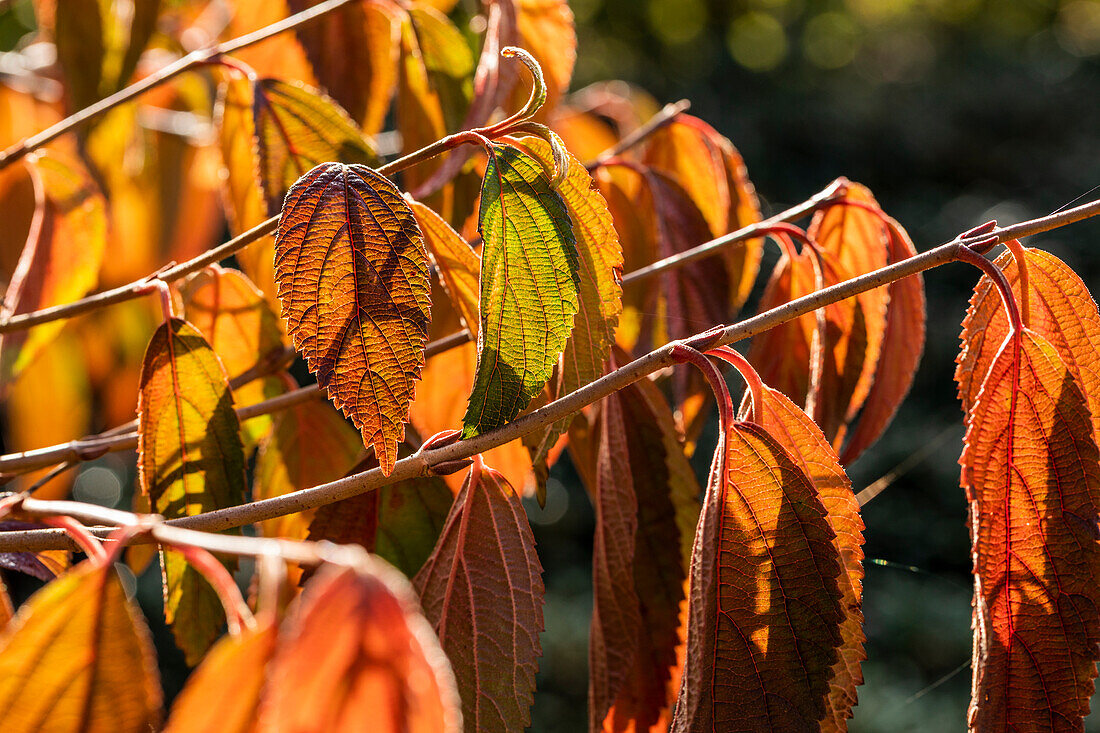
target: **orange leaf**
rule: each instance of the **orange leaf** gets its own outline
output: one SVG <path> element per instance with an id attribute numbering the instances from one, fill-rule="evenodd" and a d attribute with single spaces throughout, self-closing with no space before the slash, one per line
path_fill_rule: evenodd
<path id="1" fill-rule="evenodd" d="M 360 436 L 330 403 L 318 399 L 311 399 L 288 408 L 275 416 L 273 428 L 259 449 L 254 472 L 253 499 L 266 499 L 335 480 L 345 475 L 355 464 L 363 450 Z M 305 539 L 314 511 L 306 511 L 266 520 L 260 524 L 263 536 Z M 292 390 L 296 385 L 290 377 L 284 375 L 287 387 Z"/>
<path id="2" fill-rule="evenodd" d="M 113 566 L 97 566 L 88 560 L 43 587 L 23 605 L 0 637 L 0 715 L 5 733 L 83 733 L 87 731 L 110 731 L 120 733 L 144 733 L 159 724 L 161 693 L 151 636 L 138 609 L 128 600 Z"/>
<path id="3" fill-rule="evenodd" d="M 454 503 L 434 552 L 414 579 L 426 617 L 432 623 L 456 674 L 467 730 L 512 732 L 529 725 L 543 625 L 544 586 L 541 577 L 542 570 L 525 510 L 513 488 L 494 470 L 475 463 Z"/>
<path id="4" fill-rule="evenodd" d="M 285 194 L 297 180 L 319 164 L 334 161 L 357 164 L 372 165 L 377 161 L 373 148 L 344 110 L 327 97 L 302 85 L 266 78 L 253 83 L 253 117 L 258 173 L 269 215 L 280 211 Z"/>
<path id="5" fill-rule="evenodd" d="M 169 518 L 190 516 L 243 503 L 245 490 L 245 462 L 236 413 L 224 371 L 215 353 L 197 330 L 185 321 L 174 318 L 160 326 L 151 339 L 143 361 L 138 404 L 138 479 L 143 493 L 150 499 L 152 510 Z M 175 551 L 161 551 L 165 601 L 165 618 L 190 665 L 196 663 L 218 636 L 224 617 L 220 599 L 204 578 Z M 227 566 L 235 568 L 235 561 L 226 561 Z"/>
<path id="6" fill-rule="evenodd" d="M 398 91 L 395 103 L 396 126 L 401 136 L 403 153 L 410 153 L 445 136 L 447 132 L 442 102 L 433 85 L 421 47 L 414 18 L 410 15 L 401 21 L 399 30 L 400 56 L 398 67 Z M 440 167 L 442 159 L 438 157 L 405 171 L 403 180 L 405 188 L 414 189 L 429 178 Z"/>
<path id="7" fill-rule="evenodd" d="M 752 423 L 733 423 L 721 441 L 703 505 L 692 558 L 687 660 L 671 730 L 774 731 L 813 730 L 826 715 L 830 679 L 840 643 L 841 597 L 836 580 L 842 569 L 826 511 L 809 477 L 783 447 L 760 426 Z"/>
<path id="8" fill-rule="evenodd" d="M 305 52 L 294 33 L 279 33 L 260 42 L 234 51 L 233 57 L 270 76 L 290 81 L 299 81 L 307 85 L 316 86 L 317 82 Z M 221 40 L 233 39 L 266 27 L 287 17 L 289 13 L 287 0 L 234 0 L 228 21 L 220 35 Z"/>
<path id="9" fill-rule="evenodd" d="M 890 423 L 898 407 L 910 389 L 924 347 L 926 314 L 923 278 L 919 273 L 894 282 L 888 286 L 888 303 L 881 349 L 871 387 L 854 428 L 849 435 L 840 456 L 842 464 L 847 465 L 856 459 L 865 449 L 874 443 Z M 890 264 L 915 255 L 916 250 L 906 231 L 894 219 L 889 219 L 888 248 Z"/>
<path id="10" fill-rule="evenodd" d="M 480 276 L 480 258 L 469 245 L 450 225 L 428 206 L 410 199 L 409 203 L 422 231 L 431 257 L 438 270 L 442 284 L 462 320 L 462 325 L 470 331 L 472 339 L 476 339 L 479 324 Z"/>
<path id="11" fill-rule="evenodd" d="M 295 34 L 303 46 L 321 86 L 359 123 L 367 134 L 375 134 L 381 130 L 394 91 L 397 54 L 392 19 L 379 5 L 367 3 L 352 3 L 311 22 L 295 28 Z M 316 5 L 322 0 L 288 0 L 290 9 L 294 14 Z"/>
<path id="12" fill-rule="evenodd" d="M 516 0 L 516 25 L 520 38 L 520 45 L 534 56 L 543 70 L 547 89 L 547 99 L 538 116 L 541 120 L 553 109 L 563 94 L 568 90 L 576 60 L 577 41 L 573 14 L 566 0 Z M 515 95 L 525 100 L 530 88 L 521 83 Z"/>
<path id="13" fill-rule="evenodd" d="M 189 677 L 186 685 L 174 702 L 164 733 L 252 733 L 265 677 L 266 665 L 274 654 L 277 637 L 277 627 L 269 617 L 259 621 L 259 627 L 244 630 L 239 637 L 225 636 L 213 647 L 202 663 Z"/>
<path id="14" fill-rule="evenodd" d="M 404 437 L 404 426 L 422 366 L 430 316 L 430 288 L 427 257 L 413 212 L 390 181 L 364 165 L 321 164 L 295 184 L 288 195 L 276 237 L 276 276 L 289 333 L 328 396 L 360 428 L 365 444 L 374 446 L 383 473 L 389 475 L 397 458 L 397 445 Z"/>
<path id="15" fill-rule="evenodd" d="M 995 357 L 977 399 L 967 415 L 967 432 L 961 459 L 963 484 L 969 500 L 975 580 L 974 615 L 974 680 L 969 722 L 971 731 L 1046 730 L 1082 730 L 1082 717 L 1088 713 L 1100 650 L 1100 592 L 1095 581 L 1100 573 L 1100 532 L 1097 527 L 1100 498 L 1100 461 L 1087 400 L 1053 347 L 1037 333 L 1027 330 L 1007 340 Z"/>
<path id="16" fill-rule="evenodd" d="M 842 641 L 838 658 L 831 670 L 827 717 L 821 724 L 821 731 L 845 731 L 857 698 L 856 687 L 863 682 L 860 664 L 865 659 L 862 604 L 863 558 L 863 523 L 850 481 L 842 468 L 834 451 L 819 428 L 806 413 L 778 391 L 765 387 L 763 391 L 763 404 L 757 408 L 759 422 L 779 444 L 783 446 L 810 480 L 827 513 L 827 519 L 835 534 L 834 545 L 842 561 L 843 571 L 838 578 L 843 616 L 840 628 Z M 741 414 L 745 415 L 750 399 L 747 393 Z"/>
<path id="17" fill-rule="evenodd" d="M 43 152 L 31 165 L 37 206 L 28 237 L 0 310 L 0 319 L 76 300 L 90 292 L 96 285 L 106 245 L 106 218 L 104 197 L 92 179 L 77 161 L 51 152 Z M 4 335 L 0 340 L 0 384 L 5 384 L 32 362 L 44 345 L 58 335 L 65 322 L 59 320 L 24 331 Z"/>
<path id="18" fill-rule="evenodd" d="M 749 180 L 743 160 L 733 145 L 710 126 L 696 117 L 682 114 L 653 134 L 648 140 L 643 160 L 647 164 L 668 174 L 681 185 L 706 219 L 714 238 L 762 220 L 754 187 Z M 733 310 L 738 310 L 748 297 L 756 280 L 763 248 L 763 239 L 754 239 L 722 249 L 732 286 L 730 292 Z"/>
<path id="19" fill-rule="evenodd" d="M 350 733 L 455 733 L 463 728 L 454 678 L 431 628 L 418 611 L 414 593 L 400 574 L 381 563 L 371 562 L 368 570 L 325 568 L 308 582 L 281 628 L 279 648 L 270 667 L 259 718 L 259 728 L 270 733 L 328 733 L 341 730 Z M 502 681 L 511 689 L 512 679 Z"/>

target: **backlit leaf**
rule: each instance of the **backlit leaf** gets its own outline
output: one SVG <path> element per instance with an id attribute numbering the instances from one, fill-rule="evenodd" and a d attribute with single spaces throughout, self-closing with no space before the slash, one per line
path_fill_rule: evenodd
<path id="1" fill-rule="evenodd" d="M 561 196 L 550 185 L 539 163 L 513 147 L 494 145 L 484 179 L 479 215 L 479 229 L 483 238 L 478 366 L 469 404 L 463 420 L 463 437 L 470 437 L 511 422 L 545 386 L 571 332 L 574 315 L 578 312 L 579 262 L 570 216 Z"/>
<path id="2" fill-rule="evenodd" d="M 452 506 L 454 495 L 439 477 L 418 477 L 392 484 L 319 508 L 309 527 L 309 539 L 315 541 L 326 540 L 340 544 L 355 543 L 386 560 L 408 577 L 414 577 L 433 551 Z M 368 464 L 362 470 L 372 466 Z"/>
<path id="3" fill-rule="evenodd" d="M 542 570 L 525 510 L 513 488 L 493 468 L 474 466 L 454 503 L 434 552 L 414 580 L 426 618 L 431 622 L 456 673 L 467 730 L 512 732 L 529 725 L 543 625 L 544 588 L 541 577 Z"/>
<path id="4" fill-rule="evenodd" d="M 276 275 L 288 331 L 330 399 L 360 428 L 365 444 L 375 448 L 383 472 L 388 476 L 397 457 L 397 445 L 404 437 L 404 425 L 423 362 L 430 315 L 430 289 L 427 260 L 419 228 L 410 207 L 390 181 L 365 166 L 331 163 L 318 166 L 294 185 L 287 197 L 276 238 Z"/>
<path id="5" fill-rule="evenodd" d="M 908 392 L 923 351 L 926 319 L 923 277 L 919 273 L 894 282 L 888 288 L 888 303 L 881 350 L 871 387 L 854 428 L 850 433 L 841 455 L 843 465 L 849 465 L 868 447 L 874 443 L 890 423 L 898 407 Z M 907 233 L 898 223 L 890 219 L 888 238 L 889 263 L 893 263 L 917 254 L 915 248 Z"/>
<path id="6" fill-rule="evenodd" d="M 438 97 L 446 131 L 460 130 L 472 93 L 472 78 L 475 67 L 475 59 L 469 45 L 459 29 L 443 14 L 423 5 L 414 5 L 409 11 L 418 38 L 420 53 L 433 89 Z"/>
<path id="7" fill-rule="evenodd" d="M 394 91 L 397 50 L 395 43 L 393 21 L 381 4 L 365 3 L 351 3 L 314 21 L 295 27 L 295 33 L 304 48 L 320 84 L 362 127 L 367 134 L 375 134 L 381 130 Z M 296 13 L 318 4 L 322 0 L 287 0 L 290 10 Z"/>
<path id="8" fill-rule="evenodd" d="M 0 636 L 0 715 L 5 733 L 80 733 L 91 732 L 144 733 L 159 724 L 161 691 L 151 637 L 139 610 L 127 598 L 114 567 L 83 563 L 46 585 L 26 602 Z"/>
<path id="9" fill-rule="evenodd" d="M 426 146 L 446 135 L 447 129 L 441 100 L 433 85 L 421 47 L 414 16 L 408 15 L 400 22 L 399 37 L 398 91 L 395 103 L 395 116 L 397 129 L 401 136 L 403 152 L 407 154 Z M 441 165 L 443 159 L 438 157 L 403 172 L 404 187 L 414 189 L 429 178 Z"/>
<path id="10" fill-rule="evenodd" d="M 270 667 L 259 719 L 259 729 L 273 733 L 329 733 L 333 731 L 370 731 L 374 733 L 456 733 L 463 728 L 454 678 L 432 629 L 419 613 L 414 593 L 403 577 L 380 562 L 371 562 L 369 570 L 326 568 L 309 581 L 280 629 L 279 648 Z"/>
<path id="11" fill-rule="evenodd" d="M 732 144 L 709 125 L 695 117 L 683 114 L 658 130 L 648 139 L 643 160 L 646 164 L 666 172 L 681 185 L 706 219 L 713 237 L 718 237 L 762 220 L 755 189 L 748 178 L 743 160 Z M 723 249 L 723 257 L 730 276 L 732 309 L 736 311 L 747 299 L 756 279 L 763 247 L 763 239 L 753 239 Z"/>
<path id="12" fill-rule="evenodd" d="M 241 272 L 214 265 L 199 272 L 180 288 L 187 320 L 200 331 L 218 356 L 230 379 L 235 378 L 272 356 L 283 352 L 282 332 L 278 320 L 261 293 Z M 233 391 L 234 403 L 239 406 L 253 405 L 284 392 L 278 377 L 272 374 L 242 385 Z M 273 417 L 264 415 L 243 423 L 243 436 L 251 449 L 271 430 Z"/>
<path id="13" fill-rule="evenodd" d="M 270 618 L 258 620 L 259 625 L 252 629 L 245 629 L 238 637 L 224 636 L 210 651 L 201 664 L 189 677 L 186 685 L 174 702 L 164 733 L 252 733 L 255 729 L 256 714 L 265 679 L 266 665 L 274 654 L 277 637 L 277 627 Z"/>
<path id="14" fill-rule="evenodd" d="M 332 162 L 372 165 L 378 161 L 373 148 L 346 113 L 329 98 L 302 85 L 267 78 L 257 80 L 253 85 L 253 116 L 259 177 L 269 214 L 278 213 L 286 193 L 299 178 L 321 163 Z"/>
<path id="15" fill-rule="evenodd" d="M 239 424 L 224 371 L 213 350 L 193 326 L 179 319 L 172 319 L 156 329 L 143 361 L 138 404 L 138 473 L 140 486 L 155 512 L 170 518 L 189 516 L 242 503 L 245 495 L 244 455 L 239 432 Z M 217 637 L 225 618 L 219 598 L 203 577 L 176 552 L 164 549 L 161 554 L 165 599 L 165 618 L 190 665 L 196 663 Z M 223 561 L 232 569 L 235 561 Z"/>
<path id="16" fill-rule="evenodd" d="M 540 112 L 539 118 L 544 118 L 568 89 L 576 60 L 577 41 L 573 14 L 566 0 L 516 0 L 516 25 L 520 38 L 520 45 L 534 56 L 543 70 L 547 88 L 547 100 Z M 522 97 L 526 98 L 529 89 L 521 83 Z"/>
<path id="17" fill-rule="evenodd" d="M 863 552 L 862 548 L 864 526 L 850 482 L 831 447 L 819 428 L 806 413 L 781 393 L 765 386 L 762 405 L 758 407 L 758 421 L 788 453 L 811 481 L 818 497 L 826 510 L 829 524 L 835 533 L 834 544 L 841 560 L 843 572 L 838 577 L 843 617 L 840 628 L 842 640 L 838 658 L 832 668 L 828 701 L 829 713 L 821 725 L 821 731 L 845 731 L 857 698 L 856 687 L 863 682 L 861 663 L 865 658 L 862 610 Z M 750 400 L 747 394 L 741 415 L 745 414 Z"/>
<path id="18" fill-rule="evenodd" d="M 1100 502 L 1100 461 L 1087 400 L 1053 347 L 1037 333 L 1025 331 L 1004 342 L 967 417 L 967 432 L 961 459 L 963 484 L 969 501 L 975 579 L 973 688 L 969 722 L 971 731 L 1048 730 L 1082 730 L 1100 654 L 1100 592 L 1095 581 L 1100 571 L 1100 546 L 1097 525 Z"/>
<path id="19" fill-rule="evenodd" d="M 254 472 L 253 499 L 266 499 L 333 481 L 345 475 L 355 464 L 363 450 L 361 437 L 331 404 L 321 399 L 311 399 L 289 407 L 275 416 L 272 430 L 260 447 Z M 266 520 L 260 524 L 264 536 L 305 539 L 314 511 L 306 511 Z M 293 389 L 297 385 L 288 377 L 284 377 L 287 389 Z"/>
<path id="20" fill-rule="evenodd" d="M 439 272 L 441 282 L 466 328 L 476 337 L 479 321 L 479 296 L 480 258 L 463 238 L 444 220 L 430 208 L 410 199 L 409 203 L 420 227 L 430 254 Z"/>
<path id="21" fill-rule="evenodd" d="M 829 680 L 841 640 L 839 627 L 843 617 L 837 579 L 842 569 L 826 511 L 808 476 L 786 450 L 757 423 L 733 423 L 720 441 L 699 521 L 692 558 L 687 660 L 671 730 L 774 731 L 815 730 L 828 711 Z"/>
<path id="22" fill-rule="evenodd" d="M 77 161 L 51 152 L 41 154 L 31 165 L 37 204 L 29 235 L 0 309 L 0 319 L 77 300 L 92 290 L 96 284 L 106 245 L 105 201 L 97 186 Z M 0 340 L 0 383 L 6 383 L 30 364 L 43 346 L 55 337 L 65 324 L 63 320 L 40 325 L 27 331 L 5 334 Z"/>
<path id="23" fill-rule="evenodd" d="M 278 33 L 260 42 L 234 51 L 233 56 L 267 75 L 289 81 L 299 81 L 314 88 L 319 84 L 304 50 L 295 33 Z M 228 20 L 220 35 L 220 41 L 234 39 L 265 27 L 282 20 L 290 14 L 287 0 L 234 0 Z"/>

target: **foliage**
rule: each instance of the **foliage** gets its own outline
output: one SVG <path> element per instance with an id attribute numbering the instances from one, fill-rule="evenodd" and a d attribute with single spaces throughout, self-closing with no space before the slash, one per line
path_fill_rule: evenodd
<path id="1" fill-rule="evenodd" d="M 960 260 L 983 270 L 964 324 L 956 379 L 968 433 L 960 461 L 973 543 L 974 615 L 972 730 L 1082 730 L 1100 657 L 1100 386 L 1097 382 L 1100 311 L 1068 264 L 1016 240 L 1099 213 L 1100 201 L 1008 228 L 991 223 L 922 253 L 865 187 L 841 178 L 803 203 L 765 219 L 739 151 L 708 124 L 673 105 L 654 114 L 643 95 L 608 87 L 597 103 L 567 94 L 577 50 L 572 16 L 564 0 L 486 1 L 476 33 L 460 30 L 453 1 L 232 2 L 222 28 L 199 2 L 135 2 L 128 22 L 100 2 L 42 3 L 38 34 L 56 47 L 58 66 L 0 91 L 51 128 L 0 127 L 0 205 L 14 230 L 0 234 L 0 273 L 8 284 L 0 321 L 0 386 L 13 439 L 43 417 L 92 414 L 110 430 L 0 457 L 0 471 L 25 489 L 0 496 L 2 567 L 48 580 L 28 601 L 14 605 L 0 584 L 0 713 L 9 731 L 164 730 L 518 730 L 529 725 L 544 626 L 542 569 L 521 496 L 544 498 L 549 469 L 568 450 L 595 506 L 589 663 L 590 730 L 844 730 L 856 710 L 864 650 L 862 516 L 845 468 L 882 435 L 910 388 L 926 339 L 923 270 Z M 166 622 L 194 672 L 166 715 L 146 620 L 134 609 L 114 566 L 124 549 L 135 568 L 148 560 L 159 549 Z M 107 453 L 137 448 L 134 513 L 67 501 L 66 470 Z M 721 427 L 705 488 L 687 463 L 715 406 Z M 747 384 L 739 411 L 718 365 L 731 364 Z M 242 556 L 256 559 L 247 602 L 232 574 Z M 783 252 L 765 284 L 757 281 L 767 241 Z M 746 356 L 728 346 L 752 336 Z M 215 247 L 224 222 L 235 238 Z M 757 316 L 734 322 L 757 299 Z"/>

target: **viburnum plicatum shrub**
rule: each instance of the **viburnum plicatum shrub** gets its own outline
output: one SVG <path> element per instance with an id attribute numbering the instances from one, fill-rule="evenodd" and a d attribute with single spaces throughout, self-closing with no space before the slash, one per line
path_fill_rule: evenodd
<path id="1" fill-rule="evenodd" d="M 863 520 L 844 467 L 877 441 L 909 389 L 926 336 L 922 270 L 960 260 L 982 270 L 964 323 L 956 380 L 968 430 L 960 463 L 973 546 L 973 689 L 971 731 L 1082 731 L 1099 658 L 1100 316 L 1088 289 L 1066 264 L 1017 240 L 1100 212 L 1100 201 L 1006 228 L 992 222 L 921 253 L 865 187 L 840 179 L 797 206 L 764 219 L 737 149 L 682 104 L 659 110 L 641 90 L 604 84 L 567 95 L 576 46 L 571 13 L 563 0 L 485 0 L 476 19 L 450 0 L 40 2 L 34 41 L 23 44 L 0 95 L 0 132 L 11 146 L 0 155 L 0 270 L 7 283 L 0 319 L 0 380 L 9 428 L 0 473 L 20 491 L 0 494 L 0 565 L 47 582 L 16 610 L 0 591 L 0 719 L 4 731 L 515 731 L 529 724 L 543 625 L 543 573 L 520 494 L 542 496 L 548 469 L 567 447 L 596 509 L 589 661 L 589 728 L 613 731 L 844 731 L 856 705 L 864 656 L 861 605 Z M 161 564 L 165 620 L 194 672 L 166 714 L 149 631 L 114 568 L 123 559 L 135 569 Z M 109 452 L 137 449 L 134 513 L 67 500 L 69 469 Z M 705 487 L 687 463 L 705 419 L 717 407 L 721 431 Z M 754 315 L 739 321 L 769 240 L 782 249 Z M 301 388 L 287 371 L 300 356 L 317 382 Z M 232 575 L 243 556 L 255 570 L 245 595 Z M 741 374 L 746 393 L 736 405 L 722 369 Z M 745 355 L 729 345 L 752 338 Z"/>

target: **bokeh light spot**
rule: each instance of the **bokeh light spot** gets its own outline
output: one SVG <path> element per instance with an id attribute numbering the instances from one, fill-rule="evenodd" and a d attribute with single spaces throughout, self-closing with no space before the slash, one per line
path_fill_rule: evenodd
<path id="1" fill-rule="evenodd" d="M 767 13 L 755 11 L 746 13 L 735 19 L 730 25 L 727 36 L 727 45 L 734 60 L 744 67 L 754 71 L 766 71 L 776 68 L 787 56 L 788 46 L 784 28 L 775 17 Z"/>
<path id="2" fill-rule="evenodd" d="M 837 12 L 827 12 L 816 16 L 806 23 L 803 33 L 803 53 L 809 62 L 822 69 L 839 69 L 851 63 L 855 57 L 860 45 L 860 31 L 849 17 Z"/>
<path id="3" fill-rule="evenodd" d="M 649 0 L 647 7 L 647 19 L 653 33 L 663 40 L 666 44 L 681 44 L 689 42 L 698 37 L 707 24 L 707 9 L 702 0 Z"/>

